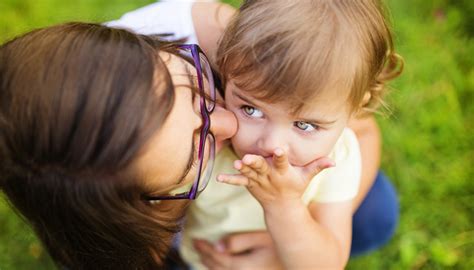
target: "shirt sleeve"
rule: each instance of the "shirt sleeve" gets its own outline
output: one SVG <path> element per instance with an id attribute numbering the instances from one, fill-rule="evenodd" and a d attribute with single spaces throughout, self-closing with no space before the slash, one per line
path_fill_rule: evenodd
<path id="1" fill-rule="evenodd" d="M 346 128 L 341 135 L 330 155 L 333 160 L 335 160 L 336 166 L 323 171 L 314 178 L 307 189 L 303 197 L 307 201 L 314 201 L 323 203 L 345 201 L 353 199 L 358 193 L 361 175 L 361 156 L 358 142 L 356 136 L 352 130 Z"/>
<path id="2" fill-rule="evenodd" d="M 110 27 L 127 29 L 136 33 L 146 35 L 167 35 L 162 38 L 170 40 L 187 39 L 186 43 L 193 43 L 197 44 L 197 40 L 192 19 L 191 10 L 194 1 L 163 1 L 161 2 L 153 3 L 125 14 L 120 18 L 116 20 L 104 23 L 106 25 Z"/>

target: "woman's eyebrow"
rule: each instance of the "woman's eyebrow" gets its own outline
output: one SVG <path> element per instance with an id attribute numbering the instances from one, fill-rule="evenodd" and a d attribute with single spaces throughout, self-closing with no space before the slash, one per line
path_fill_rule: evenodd
<path id="1" fill-rule="evenodd" d="M 189 62 L 185 61 L 183 62 L 188 64 L 185 64 L 185 68 L 186 74 L 191 84 L 192 83 L 194 82 L 194 78 L 193 77 L 195 76 L 192 76 L 192 73 L 189 66 L 192 65 Z"/>
<path id="2" fill-rule="evenodd" d="M 195 146 L 194 142 L 192 142 L 192 146 L 187 164 L 184 171 L 178 179 L 177 183 L 175 184 L 179 184 L 183 182 L 191 169 L 193 166 L 195 155 Z"/>
<path id="3" fill-rule="evenodd" d="M 190 84 L 194 84 L 196 81 L 193 75 L 192 74 L 192 73 L 189 66 L 191 66 L 186 64 L 185 65 L 185 72 L 187 76 L 190 83 Z M 192 100 L 194 101 L 196 93 L 195 92 L 197 91 L 191 91 L 192 93 Z M 188 62 L 184 60 L 185 63 L 190 63 Z"/>

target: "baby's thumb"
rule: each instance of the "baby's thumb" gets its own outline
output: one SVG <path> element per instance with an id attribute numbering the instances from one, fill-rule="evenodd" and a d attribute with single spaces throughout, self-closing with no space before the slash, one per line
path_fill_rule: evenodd
<path id="1" fill-rule="evenodd" d="M 318 174 L 323 170 L 328 168 L 333 167 L 337 164 L 331 159 L 327 157 L 323 157 L 313 161 L 305 166 L 303 169 L 304 174 L 310 178 L 308 179 L 311 179 Z"/>

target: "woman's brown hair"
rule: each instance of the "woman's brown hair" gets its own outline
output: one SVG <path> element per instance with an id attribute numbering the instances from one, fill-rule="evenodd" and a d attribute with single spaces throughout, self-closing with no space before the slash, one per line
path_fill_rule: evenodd
<path id="1" fill-rule="evenodd" d="M 225 80 L 232 79 L 237 86 L 268 102 L 285 102 L 297 111 L 307 105 L 322 91 L 344 91 L 339 96 L 348 96 L 348 101 L 353 111 L 375 109 L 382 101 L 385 82 L 398 76 L 403 69 L 403 61 L 394 51 L 391 32 L 386 21 L 386 12 L 380 0 L 303 0 L 299 1 L 277 0 L 246 0 L 227 27 L 219 44 L 217 55 L 217 65 Z"/>
<path id="2" fill-rule="evenodd" d="M 171 50 L 168 45 L 155 39 L 96 24 L 80 23 L 67 23 L 30 32 L 0 46 L 0 186 L 13 206 L 28 220 L 58 266 L 73 269 L 156 269 L 163 260 L 184 210 L 184 202 L 166 202 L 153 206 L 142 199 L 143 194 L 152 193 L 127 167 L 150 137 L 161 127 L 172 107 L 174 96 L 173 84 L 166 66 L 158 56 L 158 50 Z"/>

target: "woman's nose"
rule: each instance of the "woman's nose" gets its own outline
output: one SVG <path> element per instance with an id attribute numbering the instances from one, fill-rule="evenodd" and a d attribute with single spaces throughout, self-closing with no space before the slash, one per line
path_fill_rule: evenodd
<path id="1" fill-rule="evenodd" d="M 234 114 L 230 111 L 220 106 L 216 105 L 213 112 L 210 116 L 211 120 L 211 126 L 210 130 L 215 137 L 216 143 L 219 149 L 223 141 L 230 138 L 236 134 L 237 128 L 237 120 Z"/>

